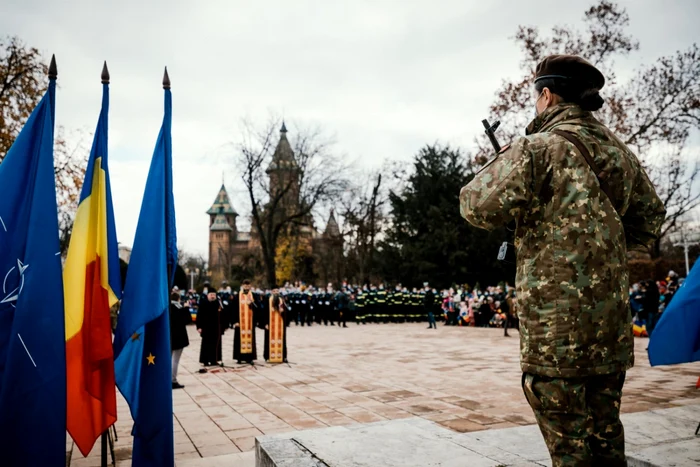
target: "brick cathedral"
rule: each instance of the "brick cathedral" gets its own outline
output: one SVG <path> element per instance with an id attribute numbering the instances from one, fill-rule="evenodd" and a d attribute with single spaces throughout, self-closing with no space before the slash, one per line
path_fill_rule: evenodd
<path id="1" fill-rule="evenodd" d="M 252 257 L 261 256 L 260 244 L 255 231 L 239 230 L 237 223 L 238 213 L 233 207 L 226 189 L 223 183 L 214 202 L 206 213 L 209 217 L 209 268 L 213 285 L 218 286 L 224 280 L 231 281 L 232 267 L 241 263 Z M 343 239 L 332 209 L 322 234 L 315 228 L 313 220 L 310 215 L 302 224 L 294 238 L 313 259 L 314 276 L 319 285 L 342 280 L 343 248 Z M 290 206 L 297 206 L 299 202 L 299 172 L 294 153 L 288 139 L 286 127 L 283 123 L 280 133 L 280 138 L 273 155 L 272 160 L 266 171 L 269 178 L 270 192 L 274 193 L 281 183 L 290 183 L 291 188 L 279 205 L 280 210 Z M 291 278 L 297 280 L 302 278 Z"/>

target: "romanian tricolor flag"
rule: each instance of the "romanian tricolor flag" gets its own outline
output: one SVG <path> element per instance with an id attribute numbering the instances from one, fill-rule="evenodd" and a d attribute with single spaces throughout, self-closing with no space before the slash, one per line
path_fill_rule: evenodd
<path id="1" fill-rule="evenodd" d="M 67 430 L 84 456 L 88 454 L 99 436 L 116 422 L 116 397 L 110 313 L 110 308 L 117 303 L 121 295 L 120 271 L 107 160 L 109 90 L 105 64 L 103 75 L 103 90 L 102 107 L 89 159 L 64 270 L 65 321 L 67 388 Z"/>

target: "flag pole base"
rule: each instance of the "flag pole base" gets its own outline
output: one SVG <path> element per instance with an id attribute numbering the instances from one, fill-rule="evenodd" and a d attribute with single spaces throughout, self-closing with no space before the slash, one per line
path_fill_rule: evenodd
<path id="1" fill-rule="evenodd" d="M 108 467 L 107 450 L 108 445 L 111 457 L 111 465 L 116 466 L 114 447 L 114 440 L 112 437 L 112 430 L 114 430 L 114 436 L 116 440 L 116 427 L 113 425 L 106 430 L 101 436 L 101 467 Z"/>

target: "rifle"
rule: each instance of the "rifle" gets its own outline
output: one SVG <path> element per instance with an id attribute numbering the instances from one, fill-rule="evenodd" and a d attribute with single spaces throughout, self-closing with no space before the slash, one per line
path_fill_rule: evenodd
<path id="1" fill-rule="evenodd" d="M 495 131 L 500 125 L 500 121 L 496 121 L 493 125 L 489 124 L 488 119 L 483 119 L 482 123 L 485 129 L 485 132 L 498 156 L 502 149 L 495 136 Z M 503 261 L 507 263 L 514 264 L 515 260 L 510 260 L 514 253 L 509 246 L 513 246 L 508 241 L 504 241 L 499 249 L 497 257 L 498 261 Z"/>
<path id="2" fill-rule="evenodd" d="M 495 136 L 495 130 L 500 126 L 500 121 L 496 121 L 493 125 L 490 125 L 487 119 L 483 119 L 482 123 L 485 129 L 485 132 L 489 139 L 497 154 L 501 152 L 501 147 L 497 140 Z"/>

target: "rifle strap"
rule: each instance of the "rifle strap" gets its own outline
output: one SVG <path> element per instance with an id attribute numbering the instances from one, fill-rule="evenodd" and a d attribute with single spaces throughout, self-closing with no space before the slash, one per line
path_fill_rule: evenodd
<path id="1" fill-rule="evenodd" d="M 596 177 L 599 183 L 601 189 L 612 203 L 612 201 L 606 180 L 607 174 L 599 169 L 598 165 L 595 162 L 586 146 L 581 141 L 577 136 L 570 132 L 554 129 L 551 132 L 565 139 L 576 147 L 577 151 L 583 156 Z"/>

